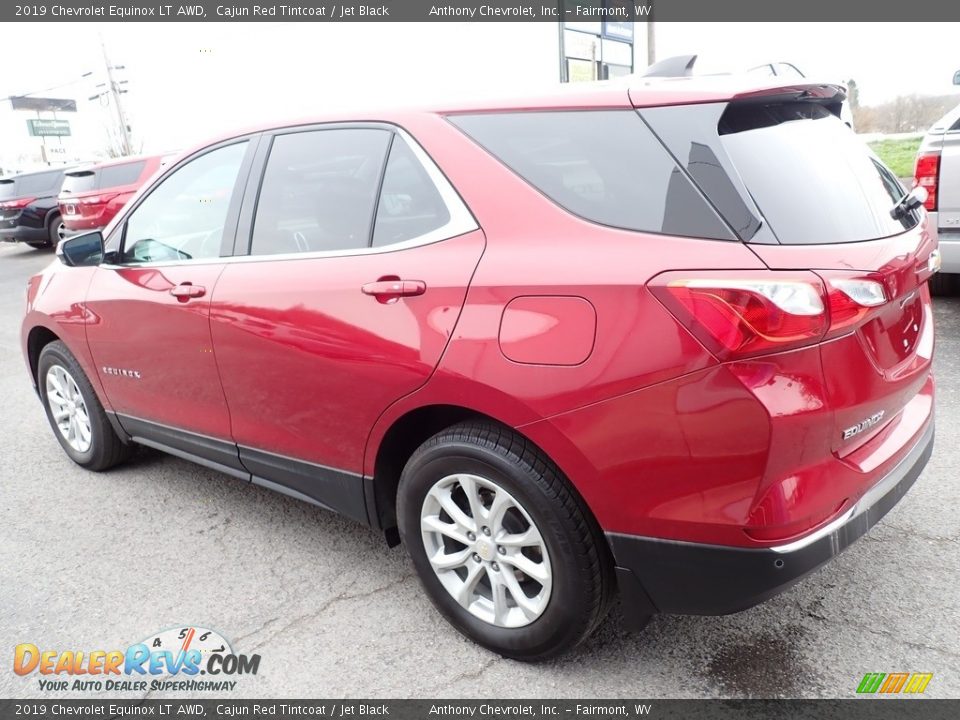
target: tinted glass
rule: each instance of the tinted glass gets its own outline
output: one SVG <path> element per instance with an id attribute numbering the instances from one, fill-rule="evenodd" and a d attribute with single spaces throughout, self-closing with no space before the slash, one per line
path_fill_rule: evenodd
<path id="1" fill-rule="evenodd" d="M 0 198 L 13 198 L 32 195 L 42 197 L 57 194 L 64 175 L 62 170 L 16 176 L 4 179 L 0 184 Z"/>
<path id="2" fill-rule="evenodd" d="M 241 164 L 247 148 L 245 141 L 208 152 L 180 167 L 151 192 L 127 220 L 124 241 L 123 261 L 129 263 L 199 259 L 219 256 L 229 205 Z"/>
<path id="3" fill-rule="evenodd" d="M 374 247 L 405 241 L 424 235 L 445 225 L 450 219 L 450 214 L 437 189 L 406 142 L 397 137 L 392 144 L 388 161 L 384 175 L 377 213 L 373 241 Z"/>
<path id="4" fill-rule="evenodd" d="M 327 251 L 369 247 L 377 193 L 391 136 L 390 131 L 375 129 L 332 129 L 280 135 L 274 139 L 261 187 L 254 224 L 251 253 L 257 255 Z"/>
<path id="5" fill-rule="evenodd" d="M 720 141 L 760 211 L 782 244 L 819 244 L 863 241 L 897 234 L 918 223 L 918 214 L 912 213 L 897 221 L 891 217 L 890 210 L 907 192 L 893 175 L 841 120 L 824 107 L 810 103 L 784 103 L 770 106 L 760 105 L 730 106 L 720 119 Z"/>
<path id="6" fill-rule="evenodd" d="M 531 112 L 454 116 L 449 119 L 518 174 L 554 201 L 574 214 L 598 223 L 626 229 L 704 238 L 733 239 L 733 235 L 679 169 L 665 149 L 633 111 Z"/>
<path id="7" fill-rule="evenodd" d="M 136 183 L 144 169 L 146 162 L 144 161 L 111 166 L 103 168 L 99 171 L 100 179 L 99 187 L 103 189 L 128 185 Z"/>
<path id="8" fill-rule="evenodd" d="M 65 176 L 61 191 L 62 193 L 67 194 L 79 193 L 96 190 L 98 186 L 98 174 L 94 171 L 82 171 L 75 173 L 70 173 Z"/>

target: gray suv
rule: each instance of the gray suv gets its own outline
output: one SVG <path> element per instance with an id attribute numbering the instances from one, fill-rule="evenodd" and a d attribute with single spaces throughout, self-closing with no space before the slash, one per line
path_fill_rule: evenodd
<path id="1" fill-rule="evenodd" d="M 924 138 L 919 149 L 915 166 L 915 184 L 923 187 L 929 192 L 925 205 L 929 212 L 930 228 L 938 234 L 942 262 L 941 271 L 931 279 L 931 287 L 935 292 L 946 293 L 960 288 L 960 106 L 957 106 L 933 125 Z"/>

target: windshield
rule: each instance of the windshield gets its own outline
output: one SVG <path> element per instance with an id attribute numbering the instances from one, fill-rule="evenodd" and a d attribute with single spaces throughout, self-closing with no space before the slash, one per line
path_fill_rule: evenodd
<path id="1" fill-rule="evenodd" d="M 890 211 L 907 192 L 899 180 L 829 108 L 811 101 L 784 101 L 717 104 L 643 110 L 642 115 L 681 161 L 702 189 L 746 241 L 792 245 L 856 242 L 897 235 L 918 224 L 920 216 L 915 210 L 895 220 Z"/>

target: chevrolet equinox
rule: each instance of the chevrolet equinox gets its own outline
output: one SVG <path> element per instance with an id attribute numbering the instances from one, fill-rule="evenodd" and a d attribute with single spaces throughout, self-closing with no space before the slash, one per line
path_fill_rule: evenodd
<path id="1" fill-rule="evenodd" d="M 122 462 L 136 445 L 150 446 L 343 514 L 383 532 L 389 544 L 404 543 L 430 600 L 461 633 L 504 656 L 535 661 L 574 647 L 599 625 L 617 589 L 626 617 L 639 627 L 654 613 L 716 615 L 740 611 L 783 591 L 864 535 L 910 488 L 933 447 L 933 326 L 928 282 L 940 259 L 922 205 L 838 118 L 844 88 L 801 81 L 729 77 L 646 81 L 484 104 L 324 118 L 241 133 L 183 154 L 136 194 L 104 231 L 63 240 L 55 263 L 30 280 L 22 340 L 26 362 L 55 436 L 74 463 L 99 472 Z"/>

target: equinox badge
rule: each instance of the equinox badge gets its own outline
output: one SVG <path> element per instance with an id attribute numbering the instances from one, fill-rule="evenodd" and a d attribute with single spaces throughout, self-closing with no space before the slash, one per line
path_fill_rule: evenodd
<path id="1" fill-rule="evenodd" d="M 885 411 L 880 411 L 865 419 L 859 423 L 848 428 L 843 431 L 843 439 L 846 440 L 851 438 L 866 430 L 871 428 L 880 423 L 884 416 Z"/>

